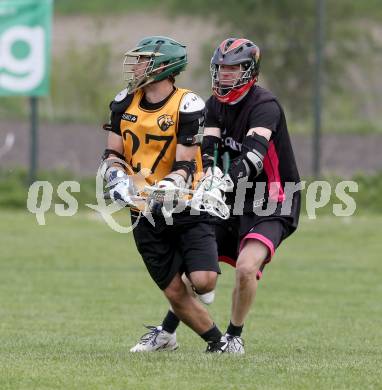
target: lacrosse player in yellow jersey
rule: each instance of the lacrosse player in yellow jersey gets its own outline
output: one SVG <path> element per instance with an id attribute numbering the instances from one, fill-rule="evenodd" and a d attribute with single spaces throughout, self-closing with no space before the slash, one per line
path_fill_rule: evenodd
<path id="1" fill-rule="evenodd" d="M 195 175 L 202 170 L 200 146 L 204 122 L 205 104 L 200 97 L 189 90 L 178 88 L 174 85 L 175 77 L 186 68 L 187 55 L 185 46 L 168 37 L 152 36 L 142 39 L 136 46 L 125 54 L 124 69 L 127 80 L 127 88 L 120 92 L 110 104 L 111 119 L 106 128 L 109 132 L 107 147 L 102 158 L 107 162 L 119 158 L 125 160 L 130 172 L 111 162 L 105 174 L 105 180 L 113 184 L 110 190 L 110 197 L 113 201 L 133 206 L 136 189 L 130 173 L 144 172 L 147 183 L 163 190 L 184 189 L 191 188 Z M 218 275 L 220 273 L 214 229 L 207 214 L 191 215 L 188 209 L 173 216 L 173 225 L 168 225 L 161 212 L 163 206 L 158 199 L 150 205 L 154 215 L 155 227 L 145 216 L 137 220 L 137 212 L 131 209 L 132 224 L 138 222 L 133 231 L 135 242 L 150 275 L 169 301 L 171 308 L 161 326 L 148 327 L 148 331 L 130 352 L 173 350 L 177 349 L 175 330 L 179 322 L 178 318 L 190 327 L 206 341 L 208 352 L 222 351 L 226 344 L 221 333 L 210 317 L 207 311 L 187 288 L 180 275 L 185 274 L 196 292 L 203 299 L 211 299 Z"/>

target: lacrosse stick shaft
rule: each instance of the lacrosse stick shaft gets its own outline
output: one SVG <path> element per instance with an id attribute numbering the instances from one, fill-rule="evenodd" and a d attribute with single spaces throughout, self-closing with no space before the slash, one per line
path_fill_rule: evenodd
<path id="1" fill-rule="evenodd" d="M 212 170 L 212 174 L 214 174 L 215 170 L 216 165 L 217 167 L 218 155 L 218 145 L 216 142 L 214 145 L 213 163 Z"/>
<path id="2" fill-rule="evenodd" d="M 225 151 L 222 157 L 223 161 L 223 171 L 224 175 L 228 174 L 228 173 L 230 166 L 230 159 L 229 152 L 227 151 Z"/>

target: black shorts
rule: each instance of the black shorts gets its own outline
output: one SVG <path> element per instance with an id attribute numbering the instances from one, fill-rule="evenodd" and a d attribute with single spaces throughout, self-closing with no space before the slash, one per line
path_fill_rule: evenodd
<path id="1" fill-rule="evenodd" d="M 164 290 L 170 283 L 176 274 L 185 272 L 187 274 L 196 271 L 212 271 L 220 273 L 215 234 L 215 226 L 205 219 L 200 219 L 196 216 L 191 219 L 189 217 L 183 221 L 181 217 L 174 219 L 174 225 L 166 225 L 163 219 L 156 218 L 155 228 L 145 217 L 141 217 L 133 232 L 136 245 L 152 278 L 160 289 Z M 136 222 L 136 214 L 132 213 L 132 223 Z"/>
<path id="2" fill-rule="evenodd" d="M 216 227 L 216 235 L 218 250 L 219 261 L 225 262 L 235 267 L 238 256 L 246 240 L 251 239 L 257 239 L 267 246 L 269 250 L 269 256 L 263 264 L 260 271 L 264 268 L 265 264 L 269 262 L 274 254 L 276 249 L 280 244 L 290 233 L 290 231 L 282 218 L 274 218 L 258 220 L 253 214 L 243 214 L 245 215 L 231 217 L 226 221 L 218 221 Z M 257 276 L 262 276 L 261 273 Z"/>

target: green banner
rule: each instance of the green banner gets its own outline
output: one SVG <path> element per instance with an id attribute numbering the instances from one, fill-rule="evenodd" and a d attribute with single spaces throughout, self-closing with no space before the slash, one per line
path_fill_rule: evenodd
<path id="1" fill-rule="evenodd" d="M 0 96 L 22 95 L 27 96 L 40 96 L 49 94 L 50 67 L 51 63 L 51 40 L 52 0 L 0 0 Z"/>

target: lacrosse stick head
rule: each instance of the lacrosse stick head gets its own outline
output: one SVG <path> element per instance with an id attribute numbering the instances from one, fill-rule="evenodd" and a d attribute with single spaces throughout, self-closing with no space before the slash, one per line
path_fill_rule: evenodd
<path id="1" fill-rule="evenodd" d="M 196 191 L 210 191 L 215 189 L 219 189 L 223 192 L 232 192 L 234 185 L 232 180 L 228 174 L 224 174 L 219 167 L 212 167 L 214 168 L 209 168 L 206 174 L 199 182 L 197 186 Z"/>
<path id="2" fill-rule="evenodd" d="M 233 183 L 229 176 L 230 175 L 224 175 L 220 168 L 214 167 L 200 180 L 193 195 L 192 202 L 192 207 L 198 210 L 207 212 L 222 219 L 228 219 L 230 214 L 229 206 L 226 206 L 224 193 L 227 192 L 232 191 L 233 187 Z"/>
<path id="3" fill-rule="evenodd" d="M 223 197 L 223 193 L 219 188 L 215 188 L 207 191 L 199 191 L 195 193 L 191 201 L 191 207 L 196 210 L 201 211 L 207 212 L 211 215 L 218 217 L 225 220 L 229 218 L 230 214 L 230 210 L 228 206 L 227 206 Z"/>

